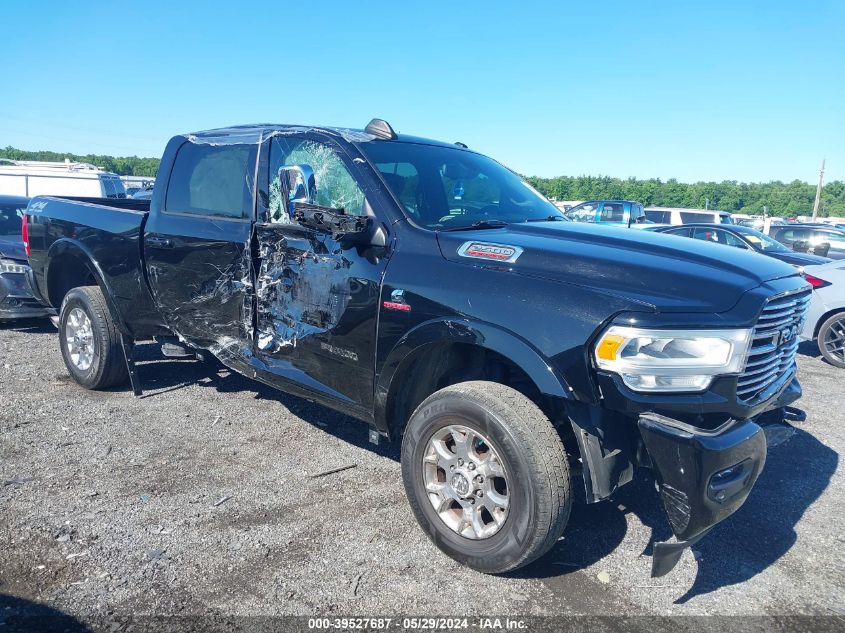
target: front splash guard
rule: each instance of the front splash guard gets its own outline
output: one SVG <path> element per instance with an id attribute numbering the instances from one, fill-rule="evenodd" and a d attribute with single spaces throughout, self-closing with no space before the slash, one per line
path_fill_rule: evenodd
<path id="1" fill-rule="evenodd" d="M 683 550 L 699 541 L 715 525 L 736 511 L 744 502 L 763 468 L 766 457 L 766 438 L 761 427 L 752 421 L 732 422 L 712 431 L 692 427 L 682 422 L 652 413 L 640 415 L 638 424 L 645 445 L 652 462 L 663 506 L 677 542 L 655 543 L 652 571 L 652 576 L 662 576 L 672 570 L 679 560 Z"/>

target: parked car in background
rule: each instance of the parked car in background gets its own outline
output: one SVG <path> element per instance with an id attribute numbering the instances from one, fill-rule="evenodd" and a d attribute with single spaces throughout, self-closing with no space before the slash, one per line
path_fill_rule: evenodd
<path id="1" fill-rule="evenodd" d="M 0 322 L 21 318 L 48 316 L 50 312 L 33 297 L 26 276 L 29 269 L 24 242 L 21 235 L 23 214 L 29 202 L 29 198 L 0 195 Z"/>
<path id="2" fill-rule="evenodd" d="M 809 253 L 833 259 L 845 259 L 845 230 L 839 229 L 821 224 L 808 224 L 794 224 L 771 226 L 769 230 L 769 236 L 796 252 Z"/>
<path id="3" fill-rule="evenodd" d="M 817 266 L 809 266 L 804 269 L 805 279 L 814 287 L 805 325 L 800 337 L 807 340 L 816 340 L 821 354 L 831 364 L 840 368 L 845 368 L 845 261 L 840 260 Z"/>
<path id="4" fill-rule="evenodd" d="M 769 217 L 769 218 L 760 217 L 738 218 L 734 216 L 734 224 L 749 227 L 765 233 L 767 222 L 769 226 L 776 225 L 785 225 L 790 223 L 782 218 Z"/>
<path id="5" fill-rule="evenodd" d="M 648 207 L 645 211 L 646 218 L 650 221 L 658 224 L 677 225 L 696 223 L 734 224 L 730 213 L 723 211 L 714 211 L 695 209 Z"/>
<path id="6" fill-rule="evenodd" d="M 154 187 L 151 186 L 135 191 L 130 197 L 137 200 L 151 200 L 153 193 L 153 188 Z"/>
<path id="7" fill-rule="evenodd" d="M 749 249 L 780 260 L 798 267 L 802 266 L 823 264 L 832 260 L 811 254 L 792 251 L 772 238 L 754 229 L 740 225 L 704 224 L 692 224 L 680 226 L 656 227 L 654 231 L 717 243 L 744 249 Z"/>
<path id="8" fill-rule="evenodd" d="M 641 223 L 646 221 L 643 207 L 640 203 L 623 200 L 589 200 L 564 211 L 565 217 L 573 222 L 615 225 L 627 225 L 631 223 Z"/>
<path id="9" fill-rule="evenodd" d="M 85 197 L 126 198 L 125 186 L 118 175 L 89 164 L 69 161 L 61 162 L 31 161 L 17 161 L 0 159 L 0 195 L 10 195 L 32 197 L 39 195 L 52 195 Z"/>

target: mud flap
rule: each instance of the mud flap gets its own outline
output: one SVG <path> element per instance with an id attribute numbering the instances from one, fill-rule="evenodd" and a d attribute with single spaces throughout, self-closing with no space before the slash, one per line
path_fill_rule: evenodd
<path id="1" fill-rule="evenodd" d="M 121 335 L 121 344 L 123 351 L 131 386 L 135 396 L 142 396 L 142 391 L 141 384 L 134 361 L 134 342 L 132 338 L 126 335 Z"/>
<path id="2" fill-rule="evenodd" d="M 570 403 L 568 409 L 570 420 L 583 462 L 585 494 L 588 503 L 595 503 L 608 497 L 617 489 L 632 480 L 634 468 L 629 456 L 634 453 L 629 444 L 630 421 L 625 418 L 618 417 L 599 408 L 584 406 L 577 403 Z"/>

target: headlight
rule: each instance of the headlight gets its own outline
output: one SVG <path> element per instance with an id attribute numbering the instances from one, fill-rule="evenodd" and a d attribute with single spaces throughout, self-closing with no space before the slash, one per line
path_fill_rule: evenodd
<path id="1" fill-rule="evenodd" d="M 712 330 L 655 330 L 621 326 L 611 326 L 600 337 L 594 348 L 594 358 L 599 368 L 619 374 L 626 385 L 633 390 L 648 392 L 692 392 L 705 390 L 716 376 L 726 374 L 737 374 L 743 371 L 752 337 L 752 329 Z"/>
<path id="2" fill-rule="evenodd" d="M 26 264 L 21 264 L 13 260 L 4 259 L 0 259 L 0 274 L 7 273 L 25 273 L 28 267 Z"/>

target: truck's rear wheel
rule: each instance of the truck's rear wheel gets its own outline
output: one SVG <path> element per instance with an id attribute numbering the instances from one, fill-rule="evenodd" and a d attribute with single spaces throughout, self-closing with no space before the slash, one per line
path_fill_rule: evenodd
<path id="1" fill-rule="evenodd" d="M 568 464 L 562 442 L 550 421 L 530 399 L 506 385 L 477 381 L 457 384 L 434 393 L 419 406 L 408 421 L 402 445 L 402 469 L 405 488 L 415 516 L 432 541 L 444 552 L 459 562 L 486 573 L 503 573 L 526 565 L 548 551 L 560 537 L 568 519 L 572 497 Z"/>
<path id="2" fill-rule="evenodd" d="M 822 355 L 828 362 L 837 367 L 841 368 L 845 368 L 845 312 L 841 312 L 831 316 L 820 326 L 818 334 L 818 346 Z"/>
<path id="3" fill-rule="evenodd" d="M 66 366 L 70 374 L 77 383 L 89 389 L 102 389 L 123 383 L 127 380 L 128 374 L 121 344 L 119 332 L 113 322 L 101 290 L 95 286 L 76 287 L 67 293 L 62 303 L 59 320 L 59 335 L 62 354 Z"/>

